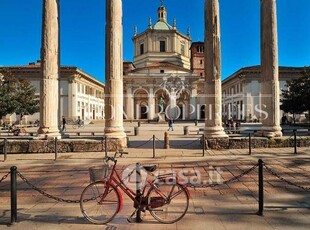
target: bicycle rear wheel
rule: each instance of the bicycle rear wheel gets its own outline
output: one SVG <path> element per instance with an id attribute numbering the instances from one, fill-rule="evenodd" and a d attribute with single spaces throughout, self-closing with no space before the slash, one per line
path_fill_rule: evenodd
<path id="1" fill-rule="evenodd" d="M 187 192 L 181 184 L 175 183 L 177 184 L 166 184 L 158 185 L 157 188 L 151 188 L 148 198 L 148 208 L 152 216 L 157 220 L 162 223 L 170 224 L 178 221 L 183 218 L 186 213 L 188 209 L 189 203 L 189 197 Z"/>
<path id="2" fill-rule="evenodd" d="M 85 218 L 91 222 L 95 224 L 104 224 L 110 222 L 114 218 L 118 211 L 120 207 L 120 197 L 114 186 L 108 185 L 104 182 L 99 181 L 90 184 L 84 189 L 81 195 L 80 202 L 80 209 Z"/>

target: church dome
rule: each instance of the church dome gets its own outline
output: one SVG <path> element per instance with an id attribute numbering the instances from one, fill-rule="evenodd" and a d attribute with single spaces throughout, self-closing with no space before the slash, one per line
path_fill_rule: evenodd
<path id="1" fill-rule="evenodd" d="M 153 29 L 158 30 L 171 30 L 172 28 L 167 22 L 163 21 L 158 21 L 153 27 Z"/>

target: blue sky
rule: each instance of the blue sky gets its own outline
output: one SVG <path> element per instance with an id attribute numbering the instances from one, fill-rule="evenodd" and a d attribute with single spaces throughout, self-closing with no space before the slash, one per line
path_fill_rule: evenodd
<path id="1" fill-rule="evenodd" d="M 61 14 L 61 65 L 74 65 L 104 82 L 104 42 L 105 10 L 105 0 L 60 0 Z M 220 0 L 221 28 L 222 54 L 222 78 L 225 78 L 242 67 L 260 64 L 260 0 Z M 42 0 L 0 0 L 0 66 L 15 65 L 23 65 L 38 60 L 41 42 Z M 279 64 L 286 66 L 301 66 L 310 65 L 310 0 L 277 0 L 279 43 Z M 123 0 L 124 51 L 124 60 L 133 60 L 133 44 L 131 39 L 134 29 L 134 25 L 137 25 L 139 34 L 147 28 L 149 16 L 154 24 L 157 19 L 157 8 L 160 4 L 160 0 Z M 204 0 L 164 0 L 168 11 L 168 21 L 171 25 L 175 17 L 177 21 L 177 27 L 180 32 L 186 33 L 187 27 L 191 27 L 191 36 L 193 41 L 203 41 L 204 25 Z"/>

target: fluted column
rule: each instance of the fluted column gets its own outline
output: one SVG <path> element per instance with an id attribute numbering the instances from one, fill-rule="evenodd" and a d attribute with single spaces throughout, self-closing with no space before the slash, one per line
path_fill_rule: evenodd
<path id="1" fill-rule="evenodd" d="M 206 106 L 205 135 L 206 138 L 220 138 L 229 137 L 225 133 L 222 124 L 222 101 L 221 78 L 221 58 L 220 35 L 220 27 L 219 4 L 219 0 L 205 0 L 205 70 L 206 82 L 205 86 L 206 102 Z"/>
<path id="2" fill-rule="evenodd" d="M 105 135 L 110 137 L 124 140 L 123 145 L 126 145 L 126 135 L 124 131 L 123 122 L 123 60 L 122 56 L 123 52 L 122 39 L 123 39 L 122 22 L 122 0 L 106 0 L 106 24 L 105 65 L 106 66 L 105 71 L 106 82 L 105 95 L 105 118 L 106 116 L 105 125 Z"/>
<path id="3" fill-rule="evenodd" d="M 127 94 L 125 95 L 126 101 L 126 109 L 127 119 L 133 120 L 134 118 L 134 96 L 133 96 L 131 87 L 128 87 L 127 90 Z"/>
<path id="4" fill-rule="evenodd" d="M 271 137 L 276 136 L 282 136 L 280 124 L 280 94 L 279 83 L 278 60 L 278 49 L 277 26 L 276 0 L 261 0 L 261 77 L 262 81 L 261 86 L 261 91 L 262 95 L 261 100 L 262 106 L 261 110 L 267 112 L 268 116 L 262 117 L 262 122 L 263 126 L 261 132 L 257 133 L 259 135 Z"/>
<path id="5" fill-rule="evenodd" d="M 38 130 L 39 136 L 46 137 L 60 137 L 60 132 L 58 127 L 59 121 L 59 64 L 60 66 L 59 59 L 59 0 L 43 0 L 43 10 L 42 33 L 41 56 L 41 73 L 42 77 L 40 83 L 40 126 Z"/>

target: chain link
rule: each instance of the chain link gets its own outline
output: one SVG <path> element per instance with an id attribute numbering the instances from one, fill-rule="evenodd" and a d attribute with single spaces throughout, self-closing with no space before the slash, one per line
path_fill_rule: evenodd
<path id="1" fill-rule="evenodd" d="M 155 136 L 155 139 L 163 144 L 164 144 L 166 143 Z"/>
<path id="2" fill-rule="evenodd" d="M 305 191 L 310 191 L 310 187 L 305 187 L 297 184 L 290 181 L 289 181 L 281 176 L 275 172 L 264 163 L 264 166 L 268 172 L 276 177 L 282 181 L 287 183 L 288 184 L 292 186 L 297 187 Z"/>
<path id="3" fill-rule="evenodd" d="M 7 178 L 10 173 L 9 171 L 7 174 L 3 176 L 0 180 L 0 183 Z"/>
<path id="4" fill-rule="evenodd" d="M 80 203 L 80 200 L 72 200 L 60 198 L 47 193 L 44 191 L 38 188 L 26 179 L 21 173 L 17 171 L 17 175 L 26 183 L 33 189 L 35 190 L 44 196 L 49 198 L 60 202 L 71 203 Z"/>
<path id="5" fill-rule="evenodd" d="M 152 136 L 150 139 L 143 143 L 137 146 L 128 146 L 131 148 L 139 148 L 145 145 L 150 142 L 153 138 Z"/>
<path id="6" fill-rule="evenodd" d="M 174 145 L 170 144 L 170 147 L 185 147 L 193 144 L 201 140 L 200 139 L 200 138 L 197 139 L 189 143 L 182 145 Z"/>
<path id="7" fill-rule="evenodd" d="M 226 185 L 233 181 L 238 180 L 244 176 L 250 173 L 255 170 L 258 166 L 258 163 L 250 168 L 242 172 L 242 173 L 227 180 L 222 183 L 212 184 L 193 184 L 187 183 L 186 185 L 187 187 L 196 188 L 202 188 L 215 187 L 219 185 Z"/>

